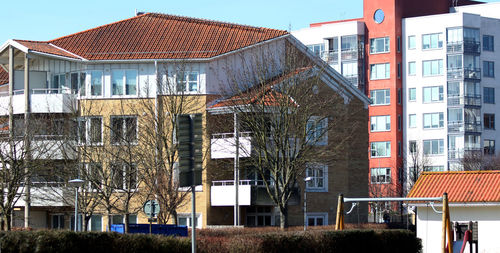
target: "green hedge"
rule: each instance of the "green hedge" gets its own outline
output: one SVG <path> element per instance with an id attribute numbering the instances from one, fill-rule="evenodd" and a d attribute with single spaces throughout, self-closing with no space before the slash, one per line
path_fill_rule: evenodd
<path id="1" fill-rule="evenodd" d="M 347 230 L 345 231 L 271 232 L 263 232 L 258 234 L 236 233 L 232 235 L 222 232 L 218 234 L 205 235 L 202 231 L 197 238 L 198 253 L 251 252 L 260 253 L 297 252 L 379 252 L 388 253 L 395 252 L 416 253 L 421 251 L 421 240 L 416 238 L 414 233 L 403 230 Z M 23 253 L 57 253 L 61 252 L 84 253 L 113 252 L 126 253 L 139 252 L 154 253 L 158 252 L 175 253 L 190 252 L 191 248 L 190 240 L 186 238 L 175 238 L 155 235 L 106 233 L 88 232 L 78 233 L 67 231 L 22 231 L 0 232 L 0 253 L 18 252 Z"/>
<path id="2" fill-rule="evenodd" d="M 21 253 L 57 253 L 61 252 L 84 253 L 96 253 L 100 252 L 121 253 L 129 253 L 142 252 L 153 253 L 160 252 L 177 253 L 190 252 L 190 241 L 187 239 L 183 239 L 168 237 L 142 234 L 126 235 L 114 233 L 96 233 L 92 232 L 78 233 L 67 231 L 14 231 L 10 232 L 0 232 L 0 248 L 2 253 L 18 252 Z"/>

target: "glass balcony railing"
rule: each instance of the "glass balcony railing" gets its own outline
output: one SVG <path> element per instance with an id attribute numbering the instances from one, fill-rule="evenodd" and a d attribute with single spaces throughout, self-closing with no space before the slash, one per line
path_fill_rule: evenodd
<path id="1" fill-rule="evenodd" d="M 448 96 L 448 106 L 481 106 L 481 95 L 467 95 L 465 96 Z"/>
<path id="2" fill-rule="evenodd" d="M 341 54 L 341 58 L 344 62 L 344 60 L 350 61 L 348 60 L 358 60 L 358 57 L 360 57 L 360 55 L 357 48 L 352 48 L 350 49 L 342 49 Z"/>
<path id="3" fill-rule="evenodd" d="M 477 81 L 481 80 L 481 69 L 479 68 L 448 68 L 447 73 L 447 79 L 450 80 L 477 80 Z"/>
<path id="4" fill-rule="evenodd" d="M 447 52 L 450 53 L 461 53 L 480 54 L 481 47 L 480 46 L 480 42 L 468 40 L 464 40 L 466 41 L 452 42 L 448 42 L 447 45 Z"/>
<path id="5" fill-rule="evenodd" d="M 481 133 L 482 129 L 482 127 L 481 122 L 473 122 L 453 121 L 448 121 L 448 132 L 451 133 L 465 133 L 463 132 L 472 133 Z"/>
<path id="6" fill-rule="evenodd" d="M 331 51 L 326 50 L 324 51 L 322 51 L 321 56 L 322 59 L 329 64 L 337 64 L 339 60 L 339 55 L 337 50 L 329 50 Z"/>

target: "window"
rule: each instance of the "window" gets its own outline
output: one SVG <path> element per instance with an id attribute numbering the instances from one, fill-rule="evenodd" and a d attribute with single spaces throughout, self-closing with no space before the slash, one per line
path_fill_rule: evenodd
<path id="1" fill-rule="evenodd" d="M 409 94 L 409 101 L 416 101 L 416 96 L 417 98 L 416 92 L 416 88 L 409 88 L 408 92 Z"/>
<path id="2" fill-rule="evenodd" d="M 398 88 L 397 93 L 397 100 L 398 104 L 401 104 L 402 99 L 402 95 L 401 88 Z"/>
<path id="3" fill-rule="evenodd" d="M 328 214 L 326 213 L 307 213 L 306 216 L 307 222 L 307 226 L 321 226 L 328 225 Z"/>
<path id="4" fill-rule="evenodd" d="M 416 36 L 412 35 L 413 36 L 408 36 L 408 49 L 416 49 Z"/>
<path id="5" fill-rule="evenodd" d="M 371 183 L 374 184 L 384 184 L 391 183 L 391 169 L 389 168 L 371 168 Z"/>
<path id="6" fill-rule="evenodd" d="M 401 141 L 398 141 L 398 157 L 401 157 L 402 153 L 402 148 Z"/>
<path id="7" fill-rule="evenodd" d="M 386 53 L 390 52 L 390 41 L 389 37 L 385 37 L 381 38 L 378 38 L 370 39 L 370 52 L 371 54 L 382 53 Z"/>
<path id="8" fill-rule="evenodd" d="M 90 221 L 90 231 L 96 231 L 101 232 L 102 230 L 102 216 L 100 215 L 92 215 Z"/>
<path id="9" fill-rule="evenodd" d="M 435 172 L 444 171 L 444 166 L 440 165 L 442 166 L 424 166 L 424 171 Z"/>
<path id="10" fill-rule="evenodd" d="M 137 70 L 112 70 L 112 95 L 137 95 Z"/>
<path id="11" fill-rule="evenodd" d="M 328 173 L 326 165 L 318 164 L 307 164 L 306 167 L 306 177 L 311 177 L 311 180 L 306 183 L 306 189 L 309 191 L 322 191 L 326 192 L 328 191 L 327 178 Z"/>
<path id="12" fill-rule="evenodd" d="M 253 205 L 246 208 L 246 226 L 251 227 L 272 226 L 272 215 L 273 215 L 272 211 L 272 207 L 268 206 L 255 206 Z M 275 224 L 279 224 L 278 219 L 275 219 Z"/>
<path id="13" fill-rule="evenodd" d="M 495 129 L 495 114 L 486 114 L 485 112 L 484 117 L 484 129 L 488 129 L 493 130 Z"/>
<path id="14" fill-rule="evenodd" d="M 443 46 L 443 37 L 442 33 L 437 33 L 435 34 L 428 34 L 422 35 L 422 49 L 435 49 L 442 48 Z"/>
<path id="15" fill-rule="evenodd" d="M 371 156 L 372 158 L 383 157 L 390 157 L 391 155 L 391 143 L 389 142 L 372 142 L 371 145 Z"/>
<path id="16" fill-rule="evenodd" d="M 65 74 L 59 74 L 53 76 L 53 81 L 51 86 L 50 93 L 61 93 L 61 89 L 65 86 L 66 81 Z"/>
<path id="17" fill-rule="evenodd" d="M 328 119 L 326 118 L 321 118 L 317 116 L 312 116 L 308 121 L 306 126 L 307 140 L 310 144 L 315 145 L 327 145 L 328 143 Z"/>
<path id="18" fill-rule="evenodd" d="M 79 144 L 102 144 L 102 117 L 83 117 L 78 119 L 78 130 L 77 132 Z"/>
<path id="19" fill-rule="evenodd" d="M 423 87 L 423 102 L 426 103 L 438 102 L 443 101 L 443 87 L 441 86 L 436 86 L 432 87 Z"/>
<path id="20" fill-rule="evenodd" d="M 462 55 L 448 55 L 447 58 L 447 65 L 448 69 L 456 70 L 457 69 L 462 69 L 463 65 L 462 59 Z"/>
<path id="21" fill-rule="evenodd" d="M 490 35 L 483 35 L 483 51 L 494 51 L 494 36 Z"/>
<path id="22" fill-rule="evenodd" d="M 178 75 L 177 84 L 177 92 L 195 92 L 199 90 L 199 76 L 197 72 L 186 72 L 186 73 Z"/>
<path id="23" fill-rule="evenodd" d="M 137 116 L 111 116 L 111 141 L 113 144 L 124 143 L 128 144 L 137 142 Z"/>
<path id="24" fill-rule="evenodd" d="M 443 139 L 437 139 L 433 140 L 423 140 L 423 150 L 425 155 L 440 155 L 444 153 L 444 143 Z"/>
<path id="25" fill-rule="evenodd" d="M 341 51 L 356 51 L 358 42 L 357 41 L 357 35 L 350 35 L 346 36 L 342 36 L 341 39 Z"/>
<path id="26" fill-rule="evenodd" d="M 390 90 L 388 89 L 384 89 L 382 90 L 374 90 L 370 91 L 370 96 L 372 100 L 373 104 L 371 105 L 389 105 L 390 103 Z"/>
<path id="27" fill-rule="evenodd" d="M 417 152 L 417 142 L 413 140 L 411 141 L 409 141 L 409 149 L 410 153 L 414 154 L 415 153 Z"/>
<path id="28" fill-rule="evenodd" d="M 51 215 L 51 228 L 54 229 L 63 229 L 64 227 L 64 215 L 62 214 L 53 214 L 55 215 Z"/>
<path id="29" fill-rule="evenodd" d="M 103 92 L 103 76 L 102 71 L 92 71 L 90 72 L 91 78 L 91 86 L 90 88 L 91 92 L 91 96 L 102 96 Z"/>
<path id="30" fill-rule="evenodd" d="M 122 224 L 124 223 L 124 219 L 125 215 L 112 215 L 111 223 L 114 224 Z M 137 224 L 137 215 L 135 214 L 129 214 L 128 224 Z"/>
<path id="31" fill-rule="evenodd" d="M 443 60 L 439 59 L 437 60 L 433 60 L 423 61 L 423 70 L 422 75 L 425 76 L 431 76 L 442 75 L 443 73 Z"/>
<path id="32" fill-rule="evenodd" d="M 178 216 L 178 225 L 188 226 L 190 229 L 192 226 L 192 217 L 190 213 L 179 213 Z M 195 224 L 196 228 L 201 228 L 201 214 L 197 213 L 195 219 Z"/>
<path id="33" fill-rule="evenodd" d="M 460 82 L 448 82 L 448 89 L 447 93 L 449 98 L 452 97 L 456 97 L 460 96 Z"/>
<path id="34" fill-rule="evenodd" d="M 400 131 L 402 126 L 401 115 L 398 115 L 397 118 L 398 119 L 397 122 L 398 130 Z"/>
<path id="35" fill-rule="evenodd" d="M 483 61 L 483 76 L 486 77 L 494 77 L 494 62 L 492 61 Z"/>
<path id="36" fill-rule="evenodd" d="M 484 154 L 493 155 L 495 154 L 495 140 L 489 140 L 485 139 L 484 142 Z"/>
<path id="37" fill-rule="evenodd" d="M 417 125 L 416 120 L 417 122 L 416 114 L 410 114 L 409 117 L 409 128 L 416 128 Z"/>
<path id="38" fill-rule="evenodd" d="M 80 166 L 80 170 L 79 174 L 86 174 L 86 176 L 85 177 L 89 179 L 85 187 L 90 190 L 94 190 L 99 188 L 102 186 L 103 178 L 103 170 L 102 165 L 103 164 L 94 162 L 92 163 L 81 163 Z"/>
<path id="39" fill-rule="evenodd" d="M 325 51 L 324 50 L 324 46 L 326 46 L 322 43 L 320 44 L 307 45 L 307 48 L 312 51 L 315 55 L 320 56 L 321 52 Z"/>
<path id="40" fill-rule="evenodd" d="M 74 94 L 80 94 L 81 96 L 85 96 L 85 83 L 86 73 L 84 72 L 78 73 L 80 72 L 70 73 L 70 85 L 71 89 Z"/>
<path id="41" fill-rule="evenodd" d="M 423 125 L 424 129 L 429 129 L 440 128 L 444 127 L 444 113 L 440 112 L 438 113 L 427 113 L 423 114 Z"/>
<path id="42" fill-rule="evenodd" d="M 133 190 L 137 188 L 137 169 L 136 165 L 122 164 L 119 163 L 111 165 L 111 171 L 113 183 L 113 188 L 117 190 Z"/>
<path id="43" fill-rule="evenodd" d="M 370 80 L 387 79 L 391 78 L 390 77 L 390 63 L 384 63 L 380 64 L 374 64 L 370 65 Z"/>
<path id="44" fill-rule="evenodd" d="M 397 52 L 400 52 L 401 50 L 401 40 L 400 36 L 397 36 Z"/>
<path id="45" fill-rule="evenodd" d="M 401 78 L 401 63 L 398 63 L 397 66 L 397 78 Z"/>
<path id="46" fill-rule="evenodd" d="M 85 72 L 81 72 L 80 74 L 79 91 L 80 96 L 85 96 L 86 94 L 86 78 L 87 74 Z"/>
<path id="47" fill-rule="evenodd" d="M 372 132 L 385 131 L 390 131 L 390 124 L 391 124 L 389 115 L 384 115 L 386 116 L 374 116 L 370 117 L 371 129 Z"/>
<path id="48" fill-rule="evenodd" d="M 358 63 L 356 62 L 342 62 L 342 73 L 344 76 L 349 77 L 358 76 Z"/>
<path id="49" fill-rule="evenodd" d="M 408 74 L 409 76 L 413 76 L 416 75 L 416 62 L 412 61 L 413 62 L 408 62 Z"/>
<path id="50" fill-rule="evenodd" d="M 484 96 L 484 103 L 490 104 L 494 104 L 495 102 L 495 88 L 486 87 L 485 86 L 483 90 Z"/>
<path id="51" fill-rule="evenodd" d="M 462 108 L 448 108 L 448 124 L 453 124 L 462 123 L 463 119 L 463 112 Z"/>

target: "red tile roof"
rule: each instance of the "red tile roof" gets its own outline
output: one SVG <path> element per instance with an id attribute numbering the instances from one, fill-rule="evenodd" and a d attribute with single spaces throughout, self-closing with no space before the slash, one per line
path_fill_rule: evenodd
<path id="1" fill-rule="evenodd" d="M 138 16 L 45 42 L 19 42 L 31 49 L 61 55 L 63 50 L 56 51 L 49 43 L 89 60 L 117 60 L 140 59 L 178 59 L 209 58 L 288 34 L 287 31 L 247 26 L 215 21 L 154 13 L 147 13 Z"/>
<path id="2" fill-rule="evenodd" d="M 461 171 L 439 172 L 423 172 L 408 195 L 408 197 L 440 197 L 445 192 L 447 192 L 449 201 L 452 202 L 500 202 L 500 170 L 493 171 Z"/>
<path id="3" fill-rule="evenodd" d="M 31 50 L 43 53 L 46 53 L 61 56 L 78 59 L 78 57 L 59 48 L 46 42 L 31 41 L 21 40 L 14 40 L 17 42 L 30 49 Z"/>
<path id="4" fill-rule="evenodd" d="M 4 68 L 0 68 L 0 85 L 1 85 L 5 84 L 9 82 L 9 77 L 8 72 L 3 69 Z"/>

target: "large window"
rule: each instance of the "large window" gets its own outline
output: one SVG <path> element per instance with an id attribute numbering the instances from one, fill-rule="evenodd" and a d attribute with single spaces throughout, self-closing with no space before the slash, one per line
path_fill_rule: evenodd
<path id="1" fill-rule="evenodd" d="M 112 70 L 112 95 L 137 95 L 137 70 Z"/>
<path id="2" fill-rule="evenodd" d="M 390 51 L 390 41 L 389 37 L 385 37 L 381 38 L 378 38 L 370 39 L 370 52 L 371 54 L 382 53 L 386 53 Z"/>
<path id="3" fill-rule="evenodd" d="M 371 126 L 371 130 L 372 132 L 383 131 L 390 131 L 390 124 L 391 124 L 389 115 L 385 115 L 383 116 L 374 116 L 370 117 Z"/>
<path id="4" fill-rule="evenodd" d="M 417 124 L 416 121 L 417 123 L 417 119 L 416 114 L 409 114 L 409 128 L 416 128 Z"/>
<path id="5" fill-rule="evenodd" d="M 371 183 L 374 184 L 384 184 L 391 183 L 391 169 L 389 168 L 371 168 Z"/>
<path id="6" fill-rule="evenodd" d="M 328 225 L 328 213 L 308 213 L 306 214 L 307 222 L 307 226 L 321 226 Z"/>
<path id="7" fill-rule="evenodd" d="M 416 96 L 417 98 L 416 92 L 416 88 L 409 88 L 408 91 L 409 95 L 408 93 L 408 100 L 411 101 L 416 101 Z"/>
<path id="8" fill-rule="evenodd" d="M 390 77 L 390 63 L 384 63 L 380 64 L 374 64 L 370 65 L 370 80 L 387 79 L 391 78 Z"/>
<path id="9" fill-rule="evenodd" d="M 423 114 L 423 128 L 426 129 L 440 128 L 444 127 L 444 113 L 440 112 L 436 113 L 427 113 Z"/>
<path id="10" fill-rule="evenodd" d="M 102 230 L 102 216 L 100 215 L 92 215 L 90 219 L 90 231 L 101 232 Z"/>
<path id="11" fill-rule="evenodd" d="M 328 143 L 328 120 L 327 118 L 323 118 L 316 116 L 312 116 L 308 121 L 306 126 L 307 140 L 309 142 L 314 145 L 327 145 Z"/>
<path id="12" fill-rule="evenodd" d="M 410 36 L 408 36 L 408 49 L 416 49 L 416 36 L 412 35 Z"/>
<path id="13" fill-rule="evenodd" d="M 390 103 L 390 90 L 388 89 L 383 89 L 381 90 L 371 90 L 370 92 L 370 96 L 373 102 L 372 106 L 373 105 L 389 105 Z"/>
<path id="14" fill-rule="evenodd" d="M 485 113 L 484 116 L 484 129 L 488 129 L 493 130 L 495 129 L 495 114 L 489 114 Z"/>
<path id="15" fill-rule="evenodd" d="M 74 94 L 79 94 L 83 96 L 86 95 L 85 92 L 85 85 L 86 73 L 84 72 L 75 72 L 70 74 L 70 85 L 71 89 Z"/>
<path id="16" fill-rule="evenodd" d="M 90 82 L 91 87 L 90 88 L 91 92 L 91 96 L 102 96 L 103 92 L 103 76 L 102 71 L 92 71 L 90 72 L 91 78 L 91 84 Z"/>
<path id="17" fill-rule="evenodd" d="M 492 61 L 483 61 L 483 76 L 486 77 L 493 77 L 495 76 L 494 71 L 494 62 Z"/>
<path id="18" fill-rule="evenodd" d="M 494 36 L 490 35 L 483 35 L 483 51 L 494 51 Z"/>
<path id="19" fill-rule="evenodd" d="M 60 93 L 63 86 L 65 86 L 66 78 L 65 79 L 65 74 L 59 74 L 53 76 L 53 80 L 52 84 L 50 88 L 51 88 L 50 93 Z"/>
<path id="20" fill-rule="evenodd" d="M 78 119 L 78 129 L 77 133 L 78 137 L 79 144 L 102 144 L 102 128 L 103 130 L 102 121 L 102 117 L 83 117 Z"/>
<path id="21" fill-rule="evenodd" d="M 435 49 L 442 48 L 443 44 L 443 37 L 442 33 L 436 33 L 434 34 L 428 34 L 422 35 L 422 49 Z"/>
<path id="22" fill-rule="evenodd" d="M 358 63 L 356 62 L 342 62 L 342 74 L 347 77 L 358 76 Z"/>
<path id="23" fill-rule="evenodd" d="M 452 124 L 461 123 L 463 120 L 463 109 L 461 108 L 448 108 L 448 124 Z"/>
<path id="24" fill-rule="evenodd" d="M 484 99 L 484 103 L 490 104 L 494 104 L 495 102 L 495 88 L 488 87 L 484 87 L 483 91 Z"/>
<path id="25" fill-rule="evenodd" d="M 448 69 L 460 69 L 463 67 L 462 56 L 463 55 L 448 55 L 447 58 L 447 65 Z"/>
<path id="26" fill-rule="evenodd" d="M 444 98 L 443 93 L 443 87 L 441 86 L 435 86 L 431 87 L 423 87 L 423 102 L 426 103 L 438 102 L 443 101 Z"/>
<path id="27" fill-rule="evenodd" d="M 307 48 L 312 51 L 315 55 L 320 56 L 321 52 L 325 51 L 324 50 L 325 45 L 322 42 L 321 44 L 317 44 L 307 45 Z"/>
<path id="28" fill-rule="evenodd" d="M 387 141 L 388 142 L 372 142 L 371 145 L 371 156 L 372 158 L 383 157 L 390 157 L 391 155 L 391 142 Z"/>
<path id="29" fill-rule="evenodd" d="M 423 150 L 425 155 L 440 155 L 444 153 L 444 143 L 443 139 L 436 139 L 432 140 L 423 140 Z"/>
<path id="30" fill-rule="evenodd" d="M 350 35 L 346 36 L 342 36 L 341 39 L 341 50 L 344 51 L 356 51 L 357 49 L 357 35 Z"/>
<path id="31" fill-rule="evenodd" d="M 178 220 L 178 225 L 187 226 L 190 228 L 192 227 L 192 217 L 190 213 L 179 213 L 177 218 Z M 202 225 L 201 220 L 201 214 L 197 213 L 195 219 L 195 227 L 197 228 L 201 228 Z"/>
<path id="32" fill-rule="evenodd" d="M 137 116 L 111 116 L 111 141 L 113 144 L 124 143 L 128 144 L 137 142 Z"/>
<path id="33" fill-rule="evenodd" d="M 484 154 L 493 155 L 495 154 L 495 140 L 491 140 L 485 139 L 484 142 Z"/>
<path id="34" fill-rule="evenodd" d="M 177 92 L 195 92 L 199 90 L 199 77 L 198 72 L 187 72 L 183 74 L 179 74 L 177 77 Z"/>
<path id="35" fill-rule="evenodd" d="M 309 191 L 328 191 L 328 183 L 327 176 L 328 174 L 326 165 L 318 164 L 312 164 L 312 163 L 306 165 L 306 178 L 309 177 L 312 179 L 306 182 L 306 189 Z"/>
<path id="36" fill-rule="evenodd" d="M 137 188 L 137 168 L 135 164 L 126 164 L 116 163 L 111 165 L 112 180 L 114 189 L 119 190 L 127 189 L 132 190 Z"/>
<path id="37" fill-rule="evenodd" d="M 422 62 L 423 70 L 422 75 L 425 76 L 431 76 L 442 75 L 443 73 L 443 60 L 441 59 L 437 59 L 439 60 L 432 60 L 424 61 Z"/>
<path id="38" fill-rule="evenodd" d="M 440 166 L 424 166 L 424 171 L 435 172 L 445 171 L 444 170 L 444 166 L 442 165 Z"/>
<path id="39" fill-rule="evenodd" d="M 408 74 L 409 76 L 413 76 L 416 75 L 416 62 L 412 61 L 413 62 L 408 62 Z"/>

